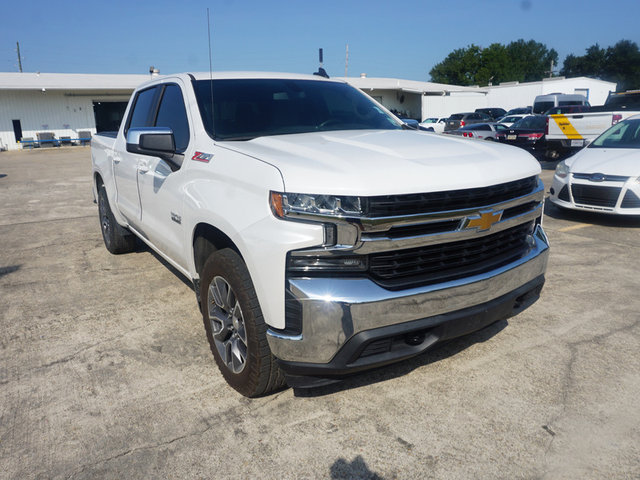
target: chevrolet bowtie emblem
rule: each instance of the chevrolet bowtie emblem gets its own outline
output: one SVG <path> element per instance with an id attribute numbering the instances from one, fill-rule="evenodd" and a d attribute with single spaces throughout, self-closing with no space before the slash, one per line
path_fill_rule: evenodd
<path id="1" fill-rule="evenodd" d="M 472 228 L 476 228 L 480 231 L 487 230 L 494 224 L 499 221 L 502 217 L 503 211 L 484 210 L 480 211 L 478 216 L 468 217 L 466 225 L 464 228 L 468 229 Z"/>

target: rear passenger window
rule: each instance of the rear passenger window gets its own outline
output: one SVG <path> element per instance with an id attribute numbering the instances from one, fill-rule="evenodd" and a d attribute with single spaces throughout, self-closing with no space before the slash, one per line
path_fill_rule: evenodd
<path id="1" fill-rule="evenodd" d="M 153 125 L 152 111 L 151 111 L 155 104 L 155 99 L 157 91 L 157 86 L 138 93 L 129 122 L 128 129 L 132 128 L 149 127 Z"/>
<path id="2" fill-rule="evenodd" d="M 183 153 L 186 149 L 188 145 L 190 136 L 189 127 L 186 111 L 180 87 L 176 85 L 167 85 L 164 90 L 155 125 L 159 127 L 167 127 L 171 128 L 174 134 L 177 153 Z"/>

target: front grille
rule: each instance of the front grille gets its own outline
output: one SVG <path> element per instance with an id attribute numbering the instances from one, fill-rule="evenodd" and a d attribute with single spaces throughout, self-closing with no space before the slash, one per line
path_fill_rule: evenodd
<path id="1" fill-rule="evenodd" d="M 564 185 L 561 190 L 558 196 L 559 199 L 567 202 L 570 202 L 570 198 L 569 196 L 568 189 L 567 185 Z"/>
<path id="2" fill-rule="evenodd" d="M 625 195 L 625 196 L 621 205 L 622 208 L 640 208 L 640 198 L 632 192 L 633 191 L 628 190 Z"/>
<path id="3" fill-rule="evenodd" d="M 527 237 L 532 230 L 533 222 L 529 222 L 510 229 L 486 236 L 465 240 L 404 250 L 371 254 L 369 258 L 370 264 L 369 271 L 374 281 L 386 288 L 393 289 L 406 288 L 444 282 L 487 272 L 520 258 L 528 249 Z"/>
<path id="4" fill-rule="evenodd" d="M 621 182 L 625 182 L 630 178 L 626 176 L 621 176 L 601 174 L 602 176 L 597 180 L 592 180 L 593 175 L 597 175 L 599 174 L 583 173 L 573 173 L 572 175 L 574 179 L 578 179 L 594 181 L 602 181 Z"/>
<path id="5" fill-rule="evenodd" d="M 620 187 L 597 186 L 578 184 L 572 184 L 571 188 L 574 201 L 577 204 L 589 205 L 603 207 L 608 207 L 612 208 L 616 205 L 621 189 Z"/>
<path id="6" fill-rule="evenodd" d="M 448 211 L 462 209 L 477 208 L 510 200 L 533 192 L 537 185 L 537 177 L 534 176 L 516 181 L 485 187 L 438 192 L 400 195 L 393 195 L 370 197 L 366 199 L 368 216 L 373 217 L 402 216 L 416 214 Z"/>

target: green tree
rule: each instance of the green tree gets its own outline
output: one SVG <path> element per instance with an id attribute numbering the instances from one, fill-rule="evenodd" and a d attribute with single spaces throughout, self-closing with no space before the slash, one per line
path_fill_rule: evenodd
<path id="1" fill-rule="evenodd" d="M 532 81 L 539 80 L 548 75 L 551 62 L 557 62 L 558 54 L 554 49 L 549 50 L 545 45 L 531 40 L 527 41 L 520 39 L 505 46 L 501 44 L 495 43 L 484 49 L 473 44 L 466 48 L 454 50 L 444 60 L 433 67 L 430 72 L 431 80 L 435 82 L 462 85 L 485 85 L 490 82 L 497 83 L 508 81 Z"/>
<path id="2" fill-rule="evenodd" d="M 543 44 L 532 40 L 526 41 L 520 39 L 509 44 L 506 48 L 509 60 L 508 81 L 518 81 L 525 82 L 538 81 L 551 75 L 551 66 L 557 64 L 558 58 L 557 52 L 553 49 L 549 49 Z"/>
<path id="3" fill-rule="evenodd" d="M 481 56 L 481 48 L 473 44 L 466 48 L 457 49 L 450 53 L 444 61 L 434 66 L 430 72 L 431 77 L 433 82 L 467 86 L 475 84 L 475 72 L 477 72 L 480 66 Z"/>
<path id="4" fill-rule="evenodd" d="M 585 76 L 616 82 L 618 91 L 640 88 L 640 51 L 636 43 L 628 40 L 621 40 L 611 47 L 603 50 L 597 43 L 586 50 L 586 54 L 582 56 L 568 55 L 564 62 L 561 74 L 568 77 Z"/>

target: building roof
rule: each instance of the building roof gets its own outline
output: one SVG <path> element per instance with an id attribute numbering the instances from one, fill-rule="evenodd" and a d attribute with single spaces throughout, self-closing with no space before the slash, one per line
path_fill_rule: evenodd
<path id="1" fill-rule="evenodd" d="M 40 90 L 44 89 L 51 90 L 124 90 L 131 91 L 143 82 L 150 80 L 151 75 L 115 74 L 86 74 L 34 73 L 0 72 L 0 89 L 31 90 Z"/>
<path id="2" fill-rule="evenodd" d="M 447 93 L 456 92 L 466 92 L 487 93 L 487 90 L 477 87 L 469 87 L 437 83 L 408 80 L 392 78 L 374 77 L 341 77 L 340 80 L 343 80 L 360 89 L 395 90 L 400 90 L 413 93 L 427 94 L 429 93 L 442 95 Z"/>
<path id="3" fill-rule="evenodd" d="M 567 78 L 562 76 L 557 77 L 545 78 L 540 81 L 528 82 L 520 82 L 516 81 L 508 82 L 502 82 L 499 84 L 486 87 L 484 88 L 495 89 L 517 86 L 527 86 L 547 84 L 554 82 L 571 81 L 580 81 L 590 83 L 600 83 L 607 87 L 612 87 L 614 91 L 617 85 L 616 83 L 594 78 L 581 76 L 579 77 L 571 77 Z"/>

